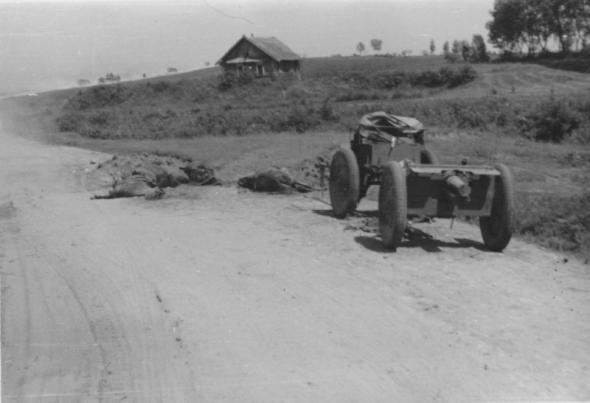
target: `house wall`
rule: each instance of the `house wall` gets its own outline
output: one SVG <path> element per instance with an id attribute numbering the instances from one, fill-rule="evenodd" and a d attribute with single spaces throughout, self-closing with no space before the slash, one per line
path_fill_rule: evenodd
<path id="1" fill-rule="evenodd" d="M 295 61 L 281 61 L 279 67 L 280 71 L 288 72 L 291 71 L 299 71 L 300 67 L 300 64 L 298 60 L 293 60 Z"/>

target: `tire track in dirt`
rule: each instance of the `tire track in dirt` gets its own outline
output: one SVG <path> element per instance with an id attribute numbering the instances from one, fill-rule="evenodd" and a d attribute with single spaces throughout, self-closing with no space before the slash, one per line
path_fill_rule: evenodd
<path id="1" fill-rule="evenodd" d="M 162 399 L 170 395 L 169 380 L 179 369 L 168 374 L 158 369 L 157 364 L 162 364 L 163 352 L 177 350 L 178 361 L 182 360 L 186 372 L 190 374 L 190 366 L 186 365 L 186 348 L 177 339 L 181 321 L 167 308 L 163 308 L 166 312 L 154 309 L 157 304 L 154 297 L 157 287 L 140 272 L 140 267 L 123 263 L 138 260 L 125 246 L 116 250 L 108 243 L 94 244 L 88 253 L 76 253 L 77 246 L 69 246 L 70 239 L 81 244 L 85 241 L 84 228 L 73 227 L 64 219 L 60 208 L 53 206 L 51 214 L 33 212 L 22 225 L 28 233 L 30 223 L 39 222 L 41 214 L 55 222 L 64 223 L 53 230 L 66 236 L 64 241 L 47 243 L 39 238 L 39 234 L 18 245 L 27 256 L 28 266 L 23 265 L 21 271 L 41 276 L 39 268 L 43 266 L 51 271 L 67 289 L 70 297 L 59 291 L 54 280 L 49 281 L 54 292 L 59 293 L 61 299 L 70 300 L 77 308 L 81 318 L 75 321 L 81 326 L 84 322 L 92 338 L 87 342 L 98 350 L 100 362 L 94 362 L 88 372 L 94 380 L 94 386 L 81 393 L 103 400 L 119 396 L 158 396 Z M 27 286 L 21 295 L 36 295 L 35 303 L 39 305 L 51 299 L 39 283 L 36 287 Z M 156 335 L 155 340 L 170 340 L 163 345 L 155 344 L 141 335 L 144 326 L 151 328 L 149 335 Z M 141 320 L 137 323 L 124 323 L 122 315 L 125 311 L 135 313 L 131 316 Z M 47 313 L 48 322 L 52 316 L 61 315 L 50 305 L 42 307 Z M 4 397 L 31 396 L 25 390 L 20 393 L 13 393 Z M 115 235 L 110 241 L 128 246 L 124 240 Z M 19 354 L 22 362 L 32 361 L 31 354 Z M 101 273 L 88 269 L 102 266 L 111 268 Z M 40 308 L 33 312 L 21 315 L 31 321 Z M 26 340 L 24 346 L 39 345 L 35 340 Z M 113 250 L 110 256 L 100 255 L 100 250 Z M 178 390 L 182 394 L 191 394 L 192 386 L 184 390 Z M 43 205 L 52 205 L 51 198 L 45 198 Z M 130 248 L 136 251 L 141 249 L 140 244 Z M 48 281 L 48 273 L 44 271 L 43 278 Z M 30 378 L 29 373 L 23 373 L 22 378 Z M 133 346 L 128 342 L 134 339 L 137 343 Z M 142 378 L 151 381 L 138 383 Z M 121 275 L 111 276 L 112 271 Z M 92 367 L 100 368 L 97 373 Z M 48 326 L 44 321 L 40 326 Z M 121 304 L 127 307 L 121 310 Z"/>
<path id="2" fill-rule="evenodd" d="M 45 389 L 44 380 L 36 376 L 28 376 L 32 367 L 39 365 L 39 357 L 45 353 L 48 361 L 59 361 L 60 349 L 53 351 L 45 347 L 58 346 L 63 348 L 65 341 L 60 340 L 62 336 L 67 334 L 67 330 L 59 331 L 60 323 L 72 313 L 59 308 L 63 305 L 52 306 L 51 301 L 57 297 L 48 293 L 58 292 L 62 287 L 55 287 L 55 278 L 59 278 L 59 282 L 65 286 L 71 297 L 61 294 L 60 298 L 74 303 L 74 311 L 78 310 L 84 320 L 92 338 L 88 344 L 98 347 L 100 358 L 104 360 L 104 352 L 100 345 L 96 336 L 96 330 L 86 307 L 82 302 L 79 293 L 68 278 L 56 268 L 52 258 L 47 258 L 48 254 L 28 239 L 14 240 L 11 241 L 12 249 L 18 254 L 18 272 L 22 280 L 22 285 L 13 284 L 14 293 L 26 301 L 23 305 L 24 311 L 18 310 L 19 316 L 27 321 L 23 331 L 24 338 L 18 344 L 24 351 L 17 354 L 18 359 L 12 359 L 8 367 L 15 361 L 21 362 L 24 368 L 18 382 L 18 391 L 13 391 L 4 397 L 13 398 L 19 397 L 26 398 L 30 395 L 27 391 L 27 381 L 34 380 L 43 396 Z M 101 381 L 94 390 L 88 382 L 86 387 L 81 386 L 87 395 L 96 395 L 96 389 L 100 400 Z M 43 337 L 43 332 L 47 333 L 52 341 L 46 342 L 40 341 Z M 8 325 L 13 326 L 12 315 L 5 315 L 4 326 L 8 317 L 10 321 Z M 47 268 L 54 274 L 48 275 Z M 56 367 L 57 372 L 63 370 Z M 36 317 L 38 322 L 32 322 Z M 76 320 L 77 326 L 81 323 Z"/>
<path id="3" fill-rule="evenodd" d="M 30 349 L 31 341 L 32 320 L 33 316 L 31 313 L 30 292 L 27 270 L 23 262 L 22 254 L 19 249 L 18 254 L 18 266 L 20 269 L 20 277 L 21 285 L 24 291 L 22 300 L 23 304 L 25 317 L 24 318 L 25 322 L 24 329 L 24 339 L 22 355 L 24 357 L 23 364 L 31 361 L 31 353 Z M 21 374 L 17 382 L 17 387 L 21 392 L 24 388 L 28 367 L 24 365 L 21 369 Z"/>
<path id="4" fill-rule="evenodd" d="M 81 312 L 84 320 L 90 332 L 92 338 L 93 344 L 97 348 L 100 359 L 99 367 L 102 367 L 96 383 L 95 392 L 89 388 L 88 393 L 90 396 L 96 394 L 99 401 L 103 401 L 103 397 L 104 385 L 106 382 L 109 363 L 107 363 L 107 352 L 102 340 L 99 336 L 99 327 L 93 316 L 81 297 L 81 293 L 87 294 L 88 290 L 78 286 L 74 286 L 73 282 L 65 275 L 52 263 L 48 261 L 48 265 L 67 287 L 69 293 Z M 109 333 L 114 331 L 114 326 L 108 326 Z M 104 325 L 100 327 L 106 327 Z"/>

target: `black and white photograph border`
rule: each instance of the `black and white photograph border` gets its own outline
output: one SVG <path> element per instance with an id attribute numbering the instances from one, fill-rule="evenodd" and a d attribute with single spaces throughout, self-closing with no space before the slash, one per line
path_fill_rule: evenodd
<path id="1" fill-rule="evenodd" d="M 590 0 L 263 0 L 85 1 L 0 0 L 0 259 L 1 393 L 3 402 L 480 402 L 590 402 L 590 37 Z"/>

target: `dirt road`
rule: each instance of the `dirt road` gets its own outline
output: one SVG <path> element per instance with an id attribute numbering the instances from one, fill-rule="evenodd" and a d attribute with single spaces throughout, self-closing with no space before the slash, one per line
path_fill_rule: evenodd
<path id="1" fill-rule="evenodd" d="M 358 230 L 364 216 L 342 221 L 330 217 L 328 205 L 303 196 L 269 196 L 246 193 L 230 187 L 179 188 L 158 202 L 139 199 L 91 200 L 84 171 L 107 156 L 78 149 L 45 145 L 0 133 L 0 266 L 2 293 L 2 401 L 273 402 L 336 402 L 561 400 L 590 399 L 590 266 L 515 240 L 502 255 L 481 250 L 478 229 L 458 222 L 451 231 L 447 220 L 416 226 L 435 237 L 406 242 L 396 253 L 384 252 L 374 234 Z M 368 201 L 360 209 L 370 215 L 376 204 Z"/>

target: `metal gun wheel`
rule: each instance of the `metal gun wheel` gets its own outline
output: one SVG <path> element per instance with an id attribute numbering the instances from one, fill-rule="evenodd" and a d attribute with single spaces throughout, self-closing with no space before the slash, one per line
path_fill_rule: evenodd
<path id="1" fill-rule="evenodd" d="M 484 244 L 489 250 L 500 252 L 508 245 L 512 235 L 513 215 L 514 191 L 513 176 L 509 169 L 504 164 L 500 164 L 494 167 L 502 174 L 495 179 L 494 195 L 492 207 L 490 216 L 484 217 L 480 217 L 479 224 Z"/>
<path id="2" fill-rule="evenodd" d="M 331 203 L 334 215 L 338 218 L 343 218 L 349 213 L 353 212 L 356 208 L 359 197 L 360 187 L 360 174 L 357 161 L 353 152 L 348 149 L 340 148 L 334 155 L 331 162 L 330 169 L 329 187 Z"/>
<path id="3" fill-rule="evenodd" d="M 404 170 L 399 163 L 392 161 L 384 166 L 380 184 L 378 206 L 379 204 L 379 227 L 383 245 L 385 248 L 395 250 L 399 245 L 404 234 L 407 224 L 407 196 L 406 179 Z"/>

